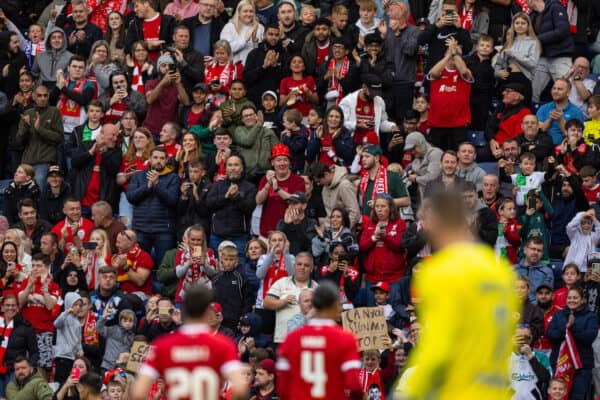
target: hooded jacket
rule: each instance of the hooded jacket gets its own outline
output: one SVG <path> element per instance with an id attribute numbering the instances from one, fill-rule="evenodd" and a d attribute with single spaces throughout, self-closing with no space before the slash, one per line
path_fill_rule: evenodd
<path id="1" fill-rule="evenodd" d="M 485 243 L 494 246 L 497 239 L 498 233 L 497 220 L 495 212 L 485 205 L 485 203 L 478 198 L 476 208 L 476 225 L 479 238 Z"/>
<path id="2" fill-rule="evenodd" d="M 337 207 L 340 207 L 346 210 L 349 214 L 351 227 L 357 223 L 361 214 L 356 195 L 356 190 L 353 183 L 348 178 L 348 173 L 346 168 L 334 165 L 330 168 L 333 174 L 332 182 L 328 185 L 324 186 L 322 190 L 323 203 L 328 216 L 330 215 L 333 209 Z"/>
<path id="3" fill-rule="evenodd" d="M 106 339 L 104 356 L 102 361 L 101 368 L 106 369 L 111 369 L 115 367 L 115 363 L 119 355 L 119 354 L 129 352 L 135 336 L 135 328 L 137 325 L 137 319 L 134 312 L 130 309 L 124 309 L 119 312 L 116 324 L 107 326 L 107 318 L 100 318 L 97 322 L 97 332 Z M 131 330 L 125 330 L 120 324 L 120 318 L 125 312 L 133 316 L 134 320 L 133 327 Z"/>
<path id="4" fill-rule="evenodd" d="M 39 77 L 39 82 L 49 86 L 49 88 L 54 88 L 56 81 L 56 72 L 60 69 L 66 69 L 69 61 L 73 54 L 67 50 L 67 44 L 68 40 L 63 30 L 57 27 L 53 27 L 47 34 L 45 42 L 46 50 L 36 56 L 31 72 L 37 77 Z M 63 43 L 60 49 L 56 50 L 53 50 L 50 44 L 50 36 L 55 32 L 60 32 L 63 37 Z"/>
<path id="5" fill-rule="evenodd" d="M 248 235 L 250 230 L 250 218 L 256 205 L 255 199 L 257 191 L 255 185 L 249 182 L 242 177 L 240 180 L 233 182 L 227 178 L 218 182 L 212 186 L 208 192 L 206 199 L 206 205 L 210 210 L 212 223 L 211 232 L 221 237 L 235 237 Z M 234 198 L 226 198 L 225 195 L 232 184 L 238 185 L 238 196 Z"/>
<path id="6" fill-rule="evenodd" d="M 70 311 L 73 306 L 81 297 L 77 292 L 69 292 L 64 297 L 64 311 L 58 316 L 54 322 L 56 330 L 56 343 L 54 346 L 54 356 L 57 358 L 64 358 L 74 360 L 77 353 L 79 352 L 83 353 L 82 342 L 81 325 L 77 316 Z"/>
<path id="7" fill-rule="evenodd" d="M 574 218 L 569 222 L 566 228 L 566 232 L 570 240 L 570 247 L 564 262 L 564 266 L 570 263 L 573 263 L 577 265 L 580 271 L 584 272 L 587 270 L 588 260 L 588 255 L 595 251 L 597 245 L 600 240 L 600 224 L 596 221 L 594 222 L 593 230 L 588 234 L 584 234 L 581 229 L 581 222 L 585 212 L 578 212 Z"/>
<path id="8" fill-rule="evenodd" d="M 441 159 L 443 152 L 439 148 L 435 147 L 428 143 L 424 135 L 419 132 L 413 132 L 408 135 L 413 135 L 417 137 L 414 145 L 419 146 L 424 155 L 420 158 L 415 158 L 412 163 L 412 170 L 417 175 L 416 182 L 422 191 L 427 184 L 432 181 L 440 175 L 441 167 Z"/>

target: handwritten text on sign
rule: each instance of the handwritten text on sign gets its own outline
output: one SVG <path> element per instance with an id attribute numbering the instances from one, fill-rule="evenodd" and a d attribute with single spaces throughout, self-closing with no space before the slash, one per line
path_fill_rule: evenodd
<path id="1" fill-rule="evenodd" d="M 382 339 L 387 336 L 387 325 L 384 316 L 384 311 L 383 307 L 363 307 L 346 311 L 342 313 L 342 322 L 344 328 L 354 333 L 358 339 L 359 347 L 361 351 L 365 350 L 380 349 L 387 347 L 382 344 Z"/>
<path id="2" fill-rule="evenodd" d="M 140 341 L 135 341 L 132 345 L 130 352 L 130 356 L 126 368 L 129 372 L 137 373 L 142 363 L 145 359 L 149 349 L 150 345 L 144 342 Z"/>

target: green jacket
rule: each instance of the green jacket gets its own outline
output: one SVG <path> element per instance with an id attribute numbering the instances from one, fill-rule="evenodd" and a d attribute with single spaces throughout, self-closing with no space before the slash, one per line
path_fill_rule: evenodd
<path id="1" fill-rule="evenodd" d="M 162 295 L 169 298 L 174 299 L 177 287 L 179 280 L 176 275 L 175 264 L 175 260 L 178 249 L 176 248 L 167 251 L 164 255 L 161 263 L 157 271 L 157 280 L 163 284 Z"/>
<path id="2" fill-rule="evenodd" d="M 30 126 L 26 126 L 21 119 L 16 136 L 16 144 L 24 148 L 22 159 L 21 163 L 26 163 L 32 165 L 46 163 L 56 163 L 57 159 L 57 154 L 56 150 L 58 145 L 64 141 L 64 135 L 62 117 L 59 111 L 56 107 L 50 106 L 43 109 L 35 107 L 25 111 L 23 115 L 28 115 L 30 119 Z M 36 113 L 40 114 L 40 125 L 39 129 L 35 129 Z"/>
<path id="3" fill-rule="evenodd" d="M 246 106 L 251 106 L 256 109 L 256 107 L 253 102 L 252 102 L 245 97 L 239 100 L 226 100 L 219 106 L 222 111 L 226 108 L 228 108 L 234 105 L 235 109 L 234 113 L 228 117 L 223 117 L 223 126 L 228 128 L 232 131 L 237 127 L 242 125 L 242 121 L 241 114 L 242 108 Z"/>
<path id="4" fill-rule="evenodd" d="M 232 148 L 240 154 L 244 159 L 246 167 L 245 170 L 248 171 L 257 165 L 265 169 L 269 169 L 271 167 L 269 159 L 271 154 L 272 147 L 281 142 L 272 130 L 258 125 L 251 128 L 244 126 L 238 126 L 233 132 L 233 144 Z"/>
<path id="5" fill-rule="evenodd" d="M 20 384 L 15 380 L 11 381 L 7 386 L 6 391 L 6 398 L 12 400 L 52 400 L 54 394 L 52 389 L 38 371 L 36 372 L 25 380 L 24 384 Z"/>

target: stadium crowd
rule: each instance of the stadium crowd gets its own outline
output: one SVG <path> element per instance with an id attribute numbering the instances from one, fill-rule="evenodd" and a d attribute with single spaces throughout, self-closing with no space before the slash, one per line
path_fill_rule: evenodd
<path id="1" fill-rule="evenodd" d="M 418 296 L 410 285 L 422 262 L 436 251 L 427 236 L 437 228 L 427 223 L 431 197 L 443 191 L 461 192 L 474 240 L 487 244 L 511 264 L 519 277 L 515 289 L 523 303 L 507 380 L 515 399 L 591 399 L 600 396 L 600 252 L 600 183 L 600 1 L 594 0 L 149 0 L 5 0 L 0 3 L 0 166 L 2 215 L 0 221 L 0 288 L 1 292 L 0 399 L 126 399 L 136 371 L 126 370 L 132 344 L 173 333 L 185 320 L 181 308 L 188 290 L 199 283 L 214 290 L 210 328 L 235 340 L 239 360 L 249 364 L 247 379 L 252 399 L 276 399 L 277 350 L 290 332 L 308 323 L 314 315 L 313 289 L 325 280 L 336 284 L 344 310 L 368 306 L 383 306 L 389 332 L 382 349 L 362 351 L 359 379 L 366 400 L 402 395 L 408 355 L 419 339 Z M 582 364 L 569 383 L 553 377 L 566 328 L 571 330 Z M 150 399 L 180 398 L 168 393 L 170 383 L 159 378 L 146 397 Z M 227 382 L 220 389 L 222 398 L 232 398 Z M 100 394 L 94 373 L 103 376 Z"/>

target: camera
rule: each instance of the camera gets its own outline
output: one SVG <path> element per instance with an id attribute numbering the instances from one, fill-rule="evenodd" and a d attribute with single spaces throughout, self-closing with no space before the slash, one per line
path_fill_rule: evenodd
<path id="1" fill-rule="evenodd" d="M 344 254 L 338 256 L 338 263 L 341 262 L 347 262 L 347 265 L 350 266 L 354 264 L 354 256 L 350 254 Z"/>

